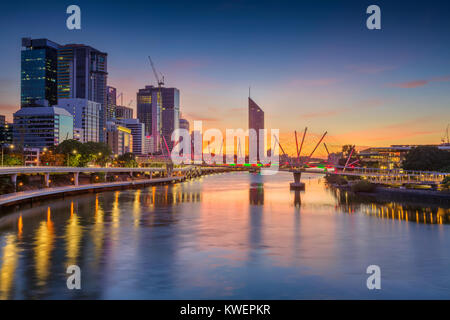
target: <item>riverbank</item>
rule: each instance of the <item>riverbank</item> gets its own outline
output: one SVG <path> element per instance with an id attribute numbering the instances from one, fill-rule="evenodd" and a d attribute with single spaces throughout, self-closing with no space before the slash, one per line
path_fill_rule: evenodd
<path id="1" fill-rule="evenodd" d="M 90 192 L 96 192 L 137 187 L 142 187 L 159 184 L 166 183 L 179 182 L 185 180 L 186 176 L 176 176 L 172 177 L 159 178 L 114 182 L 109 182 L 89 184 L 75 186 L 75 185 L 60 187 L 55 187 L 29 191 L 19 192 L 0 196 L 0 209 L 25 202 L 33 202 L 31 201 L 55 197 L 63 197 L 67 195 L 71 195 Z"/>
<path id="2" fill-rule="evenodd" d="M 450 192 L 439 191 L 435 190 L 422 190 L 416 189 L 396 188 L 390 187 L 376 186 L 373 192 L 353 192 L 356 194 L 370 197 L 375 198 L 378 200 L 397 200 L 420 201 L 434 201 L 450 203 Z M 340 189 L 342 190 L 351 191 L 351 183 L 345 185 L 333 184 L 329 184 L 331 187 Z"/>

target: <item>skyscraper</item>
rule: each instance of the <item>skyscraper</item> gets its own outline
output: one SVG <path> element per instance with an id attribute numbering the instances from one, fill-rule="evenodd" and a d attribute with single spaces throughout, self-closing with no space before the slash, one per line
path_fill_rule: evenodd
<path id="1" fill-rule="evenodd" d="M 162 88 L 162 120 L 161 133 L 170 152 L 172 150 L 174 143 L 172 140 L 172 135 L 173 131 L 179 128 L 180 101 L 180 94 L 178 88 Z"/>
<path id="2" fill-rule="evenodd" d="M 89 46 L 78 44 L 68 44 L 60 47 L 58 51 L 58 64 L 57 68 L 58 88 L 58 99 L 76 98 L 85 99 L 101 104 L 99 119 L 100 126 L 99 135 L 99 141 L 106 142 L 106 122 L 107 114 L 106 110 L 107 104 L 107 54 Z"/>
<path id="3" fill-rule="evenodd" d="M 257 144 L 256 149 L 257 155 L 256 153 L 258 162 L 260 158 L 259 156 L 259 152 L 260 146 L 264 147 L 264 141 L 261 142 L 259 138 L 259 131 L 260 129 L 264 129 L 264 113 L 262 109 L 249 97 L 248 100 L 249 123 L 248 128 L 250 129 L 254 129 L 256 133 L 257 137 Z"/>
<path id="4" fill-rule="evenodd" d="M 110 120 L 115 119 L 116 115 L 116 104 L 117 106 L 116 98 L 117 92 L 116 88 L 109 86 L 107 86 L 107 96 L 106 115 L 106 121 Z"/>
<path id="5" fill-rule="evenodd" d="M 145 135 L 152 135 L 152 109 L 153 107 L 157 108 L 156 104 L 157 100 L 153 105 L 153 95 L 157 93 L 157 88 L 153 86 L 147 86 L 144 88 L 138 90 L 137 95 L 137 117 L 145 126 Z"/>
<path id="6" fill-rule="evenodd" d="M 116 120 L 119 124 L 131 130 L 132 140 L 132 152 L 137 155 L 147 154 L 148 151 L 145 145 L 145 124 L 140 123 L 138 119 L 123 119 L 121 120 Z"/>
<path id="7" fill-rule="evenodd" d="M 158 150 L 162 147 L 164 148 L 164 152 L 167 153 L 166 148 L 166 143 L 170 153 L 173 147 L 173 143 L 171 140 L 171 136 L 174 130 L 179 128 L 180 99 L 180 94 L 178 88 L 167 88 L 163 87 L 160 89 L 157 87 L 151 86 L 147 86 L 143 89 L 139 89 L 137 96 L 137 116 L 140 121 L 145 124 L 147 135 L 151 135 L 155 142 L 154 150 Z M 158 103 L 158 97 L 160 91 L 161 93 L 161 107 Z"/>
<path id="8" fill-rule="evenodd" d="M 66 110 L 73 116 L 74 130 L 77 136 L 79 134 L 78 140 L 82 142 L 99 142 L 99 126 L 100 110 L 101 106 L 100 103 L 95 102 L 85 99 L 73 98 L 75 99 L 59 99 L 59 102 L 57 106 Z"/>
<path id="9" fill-rule="evenodd" d="M 22 47 L 24 48 L 21 52 L 21 107 L 37 106 L 36 101 L 41 100 L 47 100 L 49 105 L 53 105 L 57 104 L 57 51 L 60 45 L 47 39 L 40 39 L 22 38 Z"/>

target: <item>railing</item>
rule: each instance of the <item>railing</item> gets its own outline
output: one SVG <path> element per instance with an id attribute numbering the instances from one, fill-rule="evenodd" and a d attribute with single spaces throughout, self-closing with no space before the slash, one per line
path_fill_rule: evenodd
<path id="1" fill-rule="evenodd" d="M 338 169 L 333 173 L 343 175 L 353 175 L 364 176 L 373 181 L 391 183 L 409 183 L 416 183 L 420 182 L 425 183 L 434 182 L 438 183 L 442 181 L 445 177 L 450 176 L 450 173 L 437 172 L 429 171 L 420 171 L 397 169 L 390 169 L 368 168 L 345 168 L 341 166 L 336 166 L 335 169 Z"/>

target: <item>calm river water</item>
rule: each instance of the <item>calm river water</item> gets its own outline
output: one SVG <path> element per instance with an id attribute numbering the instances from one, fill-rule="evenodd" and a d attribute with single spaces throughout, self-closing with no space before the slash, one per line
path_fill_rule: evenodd
<path id="1" fill-rule="evenodd" d="M 299 299 L 450 298 L 450 208 L 445 205 L 396 202 L 381 202 L 356 197 L 341 191 L 327 188 L 319 176 L 305 175 L 306 191 L 298 193 L 289 190 L 290 174 L 282 173 L 272 176 L 237 172 L 208 176 L 175 185 L 162 185 L 139 190 L 128 190 L 89 194 L 42 202 L 31 207 L 27 205 L 0 217 L 0 299 L 71 299 L 78 298 L 101 299 Z M 69 290 L 66 285 L 68 265 L 78 265 L 81 269 L 81 290 Z M 368 265 L 378 265 L 381 269 L 381 290 L 367 290 Z"/>

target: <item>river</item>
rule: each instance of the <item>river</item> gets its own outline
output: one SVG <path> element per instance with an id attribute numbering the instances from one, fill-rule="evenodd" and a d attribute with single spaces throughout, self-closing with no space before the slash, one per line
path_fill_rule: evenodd
<path id="1" fill-rule="evenodd" d="M 443 204 L 423 204 L 376 200 L 357 196 L 327 187 L 320 176 L 304 174 L 305 192 L 289 191 L 292 174 L 284 173 L 268 176 L 243 172 L 212 175 L 173 185 L 161 185 L 147 188 L 95 193 L 43 201 L 32 206 L 25 205 L 0 216 L 0 299 L 380 299 L 450 298 L 450 206 Z M 81 290 L 69 290 L 66 285 L 68 265 L 78 265 L 81 270 Z M 370 275 L 365 272 L 369 265 L 378 265 L 381 271 L 381 290 L 369 290 L 365 284 Z"/>

